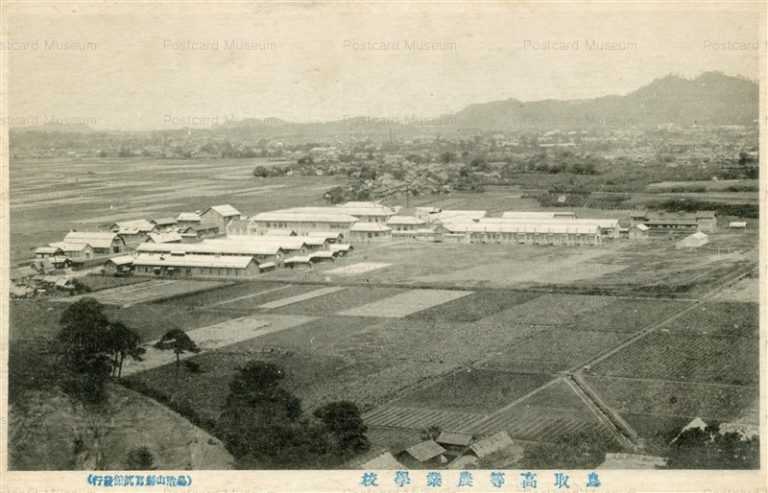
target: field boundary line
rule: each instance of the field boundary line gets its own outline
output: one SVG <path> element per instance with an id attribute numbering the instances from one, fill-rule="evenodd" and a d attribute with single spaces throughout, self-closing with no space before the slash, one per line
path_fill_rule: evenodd
<path id="1" fill-rule="evenodd" d="M 631 449 L 638 449 L 637 441 L 638 435 L 636 431 L 617 414 L 585 381 L 576 375 L 571 375 L 564 379 L 569 386 L 601 423 L 605 424 L 610 432 L 619 443 Z"/>

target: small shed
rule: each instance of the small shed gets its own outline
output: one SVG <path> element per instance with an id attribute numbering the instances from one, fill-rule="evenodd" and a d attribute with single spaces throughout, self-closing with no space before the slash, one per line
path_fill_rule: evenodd
<path id="1" fill-rule="evenodd" d="M 435 441 L 447 449 L 456 449 L 463 450 L 471 444 L 473 439 L 472 435 L 463 433 L 441 432 Z"/>
<path id="2" fill-rule="evenodd" d="M 747 227 L 747 222 L 745 221 L 731 221 L 733 222 L 729 222 L 729 228 L 732 229 L 746 229 Z"/>
<path id="3" fill-rule="evenodd" d="M 311 260 L 309 256 L 294 256 L 287 258 L 283 261 L 283 265 L 292 269 L 298 267 L 304 267 L 311 268 L 312 264 Z"/>
<path id="4" fill-rule="evenodd" d="M 446 449 L 433 440 L 427 440 L 416 444 L 406 449 L 402 456 L 408 466 L 407 462 L 416 465 L 436 466 L 446 464 L 447 460 L 445 456 Z"/>
<path id="5" fill-rule="evenodd" d="M 517 446 L 506 431 L 502 431 L 495 434 L 477 441 L 470 446 L 470 450 L 480 459 L 497 452 L 510 447 L 518 447 L 522 449 L 521 447 Z"/>
<path id="6" fill-rule="evenodd" d="M 133 269 L 133 265 L 134 257 L 130 255 L 122 255 L 124 256 L 119 256 L 108 259 L 104 264 L 104 274 L 117 276 L 129 274 Z"/>

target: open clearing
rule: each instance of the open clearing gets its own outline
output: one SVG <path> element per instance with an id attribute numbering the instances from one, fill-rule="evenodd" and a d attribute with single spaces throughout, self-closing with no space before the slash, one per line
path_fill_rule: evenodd
<path id="1" fill-rule="evenodd" d="M 233 319 L 210 326 L 187 331 L 187 335 L 199 346 L 202 352 L 209 351 L 234 344 L 305 323 L 312 320 L 308 317 L 294 316 L 273 316 L 252 316 Z M 126 360 L 123 370 L 124 375 L 130 375 L 175 362 L 176 356 L 173 351 L 155 349 L 154 341 L 145 345 L 146 352 L 142 357 L 142 361 Z M 197 353 L 182 353 L 178 359 L 182 360 L 193 357 Z"/>
<path id="2" fill-rule="evenodd" d="M 759 303 L 759 287 L 760 283 L 759 278 L 755 277 L 753 278 L 744 278 L 737 283 L 727 288 L 716 295 L 714 299 L 720 301 Z"/>
<path id="3" fill-rule="evenodd" d="M 361 274 L 388 267 L 391 264 L 376 262 L 359 262 L 357 263 L 325 271 L 325 274 L 344 276 L 349 276 Z"/>
<path id="4" fill-rule="evenodd" d="M 216 288 L 229 283 L 221 281 L 204 281 L 184 280 L 152 279 L 145 282 L 127 285 L 76 296 L 53 298 L 51 301 L 74 302 L 86 297 L 94 298 L 101 303 L 113 305 L 129 305 L 157 301 L 200 291 Z"/>
<path id="5" fill-rule="evenodd" d="M 472 291 L 425 289 L 417 289 L 398 294 L 384 299 L 339 312 L 340 315 L 396 318 L 401 318 L 416 312 L 423 310 L 469 295 Z"/>

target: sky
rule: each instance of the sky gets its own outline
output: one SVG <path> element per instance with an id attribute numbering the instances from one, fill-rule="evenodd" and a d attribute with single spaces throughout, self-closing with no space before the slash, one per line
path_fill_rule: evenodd
<path id="1" fill-rule="evenodd" d="M 148 2 L 126 4 L 29 2 L 9 5 L 9 38 L 0 43 L 9 60 L 9 121 L 12 126 L 36 125 L 51 121 L 87 124 L 93 128 L 130 130 L 212 126 L 230 120 L 273 117 L 299 122 L 332 120 L 355 116 L 413 120 L 455 112 L 471 104 L 510 98 L 523 100 L 588 98 L 629 92 L 671 73 L 691 78 L 712 69 L 757 80 L 760 74 L 758 45 L 761 38 L 762 3 L 727 4 L 703 3 L 566 4 L 550 3 L 305 3 L 277 4 L 229 3 L 216 5 L 197 2 L 159 4 Z"/>

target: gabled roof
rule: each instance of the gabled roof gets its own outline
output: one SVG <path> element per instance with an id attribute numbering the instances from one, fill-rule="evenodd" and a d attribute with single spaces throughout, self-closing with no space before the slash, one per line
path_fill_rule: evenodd
<path id="1" fill-rule="evenodd" d="M 134 266 L 163 267 L 193 267 L 216 268 L 224 268 L 245 269 L 254 261 L 253 257 L 247 256 L 226 256 L 204 255 L 163 255 L 139 254 L 134 260 Z"/>
<path id="2" fill-rule="evenodd" d="M 177 244 L 179 243 L 142 243 L 136 249 L 137 252 L 146 253 L 162 253 L 212 255 L 220 255 L 224 256 L 229 255 L 248 255 L 252 256 L 257 255 L 275 255 L 280 252 L 281 248 L 276 244 L 258 244 L 241 242 L 221 239 L 223 240 L 205 240 L 199 243 Z"/>
<path id="3" fill-rule="evenodd" d="M 334 252 L 330 250 L 321 250 L 319 251 L 313 252 L 308 255 L 310 259 L 319 258 L 333 258 L 334 256 Z"/>
<path id="4" fill-rule="evenodd" d="M 287 251 L 294 250 L 298 250 L 304 247 L 306 238 L 294 236 L 264 236 L 242 235 L 230 235 L 225 239 L 258 245 L 275 245 L 282 249 Z M 208 240 L 209 242 L 214 240 Z"/>
<path id="5" fill-rule="evenodd" d="M 112 263 L 116 265 L 131 265 L 134 261 L 134 257 L 131 255 L 125 255 L 121 256 L 113 257 L 106 261 L 106 263 Z"/>
<path id="6" fill-rule="evenodd" d="M 82 251 L 92 247 L 91 243 L 81 242 L 73 242 L 63 241 L 63 242 L 50 243 L 51 247 L 62 250 L 63 252 Z"/>
<path id="7" fill-rule="evenodd" d="M 332 232 L 310 232 L 306 235 L 309 237 L 319 237 L 327 239 L 338 239 L 342 237 L 342 233 Z"/>
<path id="8" fill-rule="evenodd" d="M 423 462 L 430 460 L 446 452 L 446 450 L 436 442 L 433 440 L 427 440 L 414 445 L 406 449 L 406 452 L 418 461 Z"/>
<path id="9" fill-rule="evenodd" d="M 293 257 L 286 258 L 283 262 L 284 264 L 303 263 L 311 263 L 311 260 L 309 256 L 291 256 Z"/>
<path id="10" fill-rule="evenodd" d="M 575 224 L 569 221 L 567 224 L 549 223 L 541 223 L 535 224 L 511 222 L 478 223 L 472 222 L 461 222 L 457 223 L 444 223 L 443 227 L 451 233 L 518 233 L 557 234 L 599 234 L 598 226 L 586 224 Z"/>
<path id="11" fill-rule="evenodd" d="M 155 243 L 168 243 L 177 242 L 181 241 L 182 237 L 178 232 L 168 232 L 166 233 L 149 233 L 149 238 Z"/>
<path id="12" fill-rule="evenodd" d="M 502 218 L 517 219 L 537 219 L 563 217 L 571 217 L 575 218 L 575 213 L 572 211 L 507 211 L 502 213 Z"/>
<path id="13" fill-rule="evenodd" d="M 122 242 L 122 241 L 116 233 L 110 232 L 76 232 L 74 231 L 67 234 L 64 239 L 64 243 L 86 243 L 95 248 L 110 248 L 116 239 Z"/>
<path id="14" fill-rule="evenodd" d="M 470 448 L 479 459 L 501 450 L 514 445 L 514 442 L 506 431 L 502 431 L 480 440 L 471 445 Z"/>
<path id="15" fill-rule="evenodd" d="M 441 432 L 439 436 L 437 437 L 436 442 L 443 445 L 464 446 L 468 446 L 472 441 L 472 435 L 470 434 L 461 433 Z"/>
<path id="16" fill-rule="evenodd" d="M 164 218 L 159 218 L 151 220 L 151 222 L 158 226 L 167 226 L 174 225 L 177 223 L 177 219 L 173 217 L 162 217 Z"/>
<path id="17" fill-rule="evenodd" d="M 213 206 L 206 210 L 204 214 L 211 210 L 212 210 L 221 216 L 224 217 L 240 216 L 241 214 L 237 209 L 232 206 L 228 204 L 219 205 Z"/>
<path id="18" fill-rule="evenodd" d="M 201 220 L 200 216 L 196 213 L 192 212 L 181 212 L 177 217 L 177 221 L 192 222 L 200 222 Z"/>

